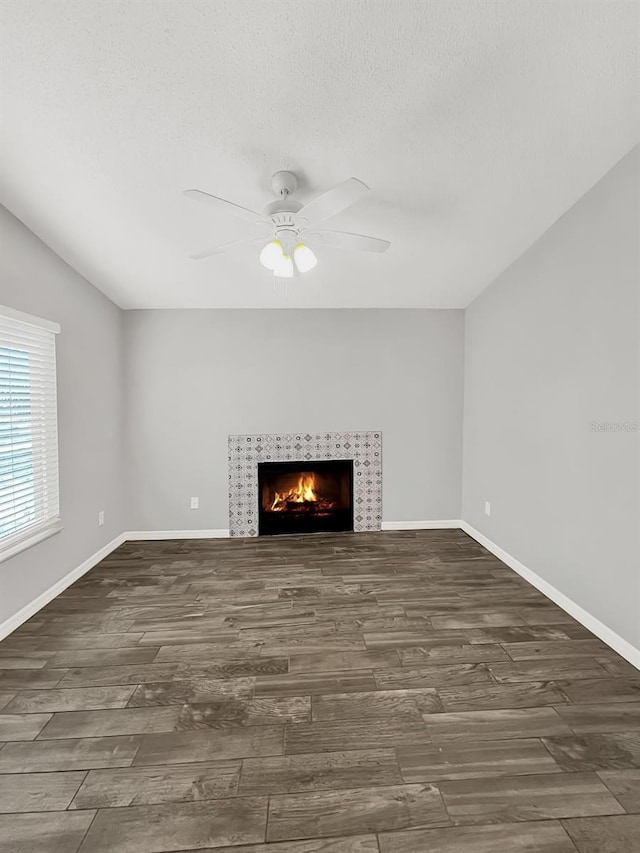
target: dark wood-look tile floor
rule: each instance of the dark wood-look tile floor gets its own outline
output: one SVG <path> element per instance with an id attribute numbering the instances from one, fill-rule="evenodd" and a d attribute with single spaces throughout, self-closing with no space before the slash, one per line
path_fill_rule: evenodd
<path id="1" fill-rule="evenodd" d="M 192 850 L 243 853 L 629 853 L 640 850 L 640 673 L 460 530 L 447 530 L 261 539 L 129 543 L 121 547 L 0 644 L 0 845 L 5 853 L 183 853 Z"/>

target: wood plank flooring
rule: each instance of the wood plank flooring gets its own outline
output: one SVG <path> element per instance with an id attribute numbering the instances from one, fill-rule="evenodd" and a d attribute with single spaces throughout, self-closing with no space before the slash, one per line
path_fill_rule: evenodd
<path id="1" fill-rule="evenodd" d="M 640 673 L 460 530 L 439 530 L 228 540 L 126 543 L 0 644 L 0 845 L 5 853 L 183 853 L 192 850 L 243 853 L 629 853 L 640 849 Z"/>

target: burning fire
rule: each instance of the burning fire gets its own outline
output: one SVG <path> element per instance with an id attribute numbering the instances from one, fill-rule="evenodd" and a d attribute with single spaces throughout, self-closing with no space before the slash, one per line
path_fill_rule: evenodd
<path id="1" fill-rule="evenodd" d="M 292 488 L 286 493 L 275 492 L 275 497 L 271 506 L 271 511 L 277 511 L 286 509 L 288 503 L 298 503 L 315 502 L 319 500 L 315 490 L 316 486 L 314 473 L 302 473 L 298 479 L 297 487 Z"/>

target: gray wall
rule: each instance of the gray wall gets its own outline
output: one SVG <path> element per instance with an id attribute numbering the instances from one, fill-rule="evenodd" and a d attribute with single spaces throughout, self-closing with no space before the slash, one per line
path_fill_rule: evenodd
<path id="1" fill-rule="evenodd" d="M 383 433 L 384 520 L 450 519 L 460 516 L 463 368 L 463 311 L 396 310 L 150 311 L 125 312 L 127 376 L 126 395 L 128 450 L 129 529 L 140 530 L 228 528 L 227 436 L 234 433 L 283 431 L 381 429 Z M 200 510 L 189 510 L 190 495 L 200 497 Z"/>
<path id="2" fill-rule="evenodd" d="M 0 623 L 29 603 L 120 533 L 124 527 L 121 494 L 122 452 L 122 312 L 52 252 L 4 208 L 0 206 L 0 304 L 60 323 L 63 330 L 57 337 L 57 366 L 61 513 L 64 529 L 59 533 L 0 564 Z M 98 513 L 105 510 L 105 526 L 98 527 Z"/>
<path id="3" fill-rule="evenodd" d="M 463 516 L 465 520 L 635 646 L 640 648 L 639 441 L 639 432 L 593 432 L 589 423 L 638 422 L 638 369 L 639 222 L 638 209 L 639 151 L 633 150 L 466 310 Z M 491 517 L 484 515 L 484 500 L 491 501 Z"/>

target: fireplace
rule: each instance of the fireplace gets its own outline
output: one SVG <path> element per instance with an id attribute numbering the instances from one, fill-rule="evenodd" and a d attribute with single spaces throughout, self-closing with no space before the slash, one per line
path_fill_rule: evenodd
<path id="1" fill-rule="evenodd" d="M 324 532 L 353 531 L 353 460 L 336 460 L 297 462 L 258 462 L 259 535 L 269 535 Z"/>
<path id="2" fill-rule="evenodd" d="M 236 538 L 254 537 L 269 530 L 269 521 L 274 521 L 278 528 L 286 526 L 283 519 L 291 516 L 271 511 L 268 505 L 264 514 L 262 507 L 262 493 L 258 471 L 265 463 L 291 463 L 298 459 L 294 469 L 300 473 L 311 470 L 321 474 L 326 473 L 318 463 L 339 462 L 348 465 L 353 484 L 346 492 L 350 498 L 349 519 L 341 528 L 361 532 L 380 531 L 382 518 L 382 435 L 380 431 L 350 431 L 346 432 L 309 432 L 237 434 L 228 436 L 229 522 L 229 535 Z M 297 532 L 303 526 L 299 521 L 293 531 Z M 319 528 L 315 525 L 309 525 L 314 531 Z M 286 532 L 273 529 L 269 532 Z M 336 499 L 330 493 L 328 499 Z M 292 473 L 289 467 L 285 473 Z"/>

